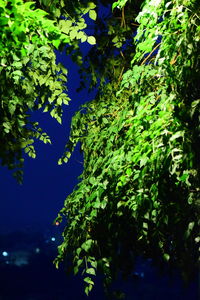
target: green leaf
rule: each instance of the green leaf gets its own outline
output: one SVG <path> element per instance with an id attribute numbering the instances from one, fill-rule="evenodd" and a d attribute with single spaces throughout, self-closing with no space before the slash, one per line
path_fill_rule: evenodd
<path id="1" fill-rule="evenodd" d="M 93 208 L 96 208 L 97 209 L 101 207 L 101 203 L 99 199 L 95 199 L 97 200 L 93 203 Z M 95 194 L 96 194 L 96 193 L 95 192 Z"/>
<path id="2" fill-rule="evenodd" d="M 126 174 L 129 176 L 133 175 L 131 174 L 133 173 L 131 168 L 129 168 L 126 170 Z"/>
<path id="3" fill-rule="evenodd" d="M 74 29 L 70 31 L 70 39 L 72 40 L 76 38 L 78 34 L 77 29 Z"/>
<path id="4" fill-rule="evenodd" d="M 60 40 L 53 40 L 52 42 L 56 49 L 58 49 L 60 44 Z"/>
<path id="5" fill-rule="evenodd" d="M 112 9 L 113 11 L 115 7 L 116 8 L 117 6 L 117 8 L 121 8 L 125 6 L 125 5 L 128 0 L 117 0 L 119 1 L 115 1 L 112 5 Z"/>
<path id="6" fill-rule="evenodd" d="M 90 291 L 92 290 L 93 286 L 93 284 L 90 284 L 85 287 L 85 292 L 88 297 Z"/>
<path id="7" fill-rule="evenodd" d="M 57 103 L 60 107 L 62 104 L 62 98 L 60 96 L 57 100 Z"/>
<path id="8" fill-rule="evenodd" d="M 113 3 L 112 6 L 112 10 L 113 10 L 118 6 L 118 2 L 120 1 L 117 1 Z"/>
<path id="9" fill-rule="evenodd" d="M 90 177 L 89 179 L 89 183 L 93 185 L 97 184 L 96 183 L 96 178 L 94 177 Z"/>
<path id="10" fill-rule="evenodd" d="M 61 28 L 61 31 L 65 33 L 66 34 L 68 34 L 70 31 L 72 27 L 72 21 L 68 20 L 61 20 L 60 19 L 59 24 Z"/>
<path id="11" fill-rule="evenodd" d="M 95 37 L 91 36 L 88 36 L 87 38 L 87 42 L 92 45 L 95 45 L 96 44 L 96 40 Z"/>
<path id="12" fill-rule="evenodd" d="M 90 20 L 91 19 L 95 21 L 97 18 L 97 14 L 95 10 L 90 10 L 89 13 Z"/>
<path id="13" fill-rule="evenodd" d="M 23 66 L 21 62 L 17 61 L 13 63 L 12 66 L 19 69 L 19 68 L 23 68 L 21 67 Z"/>
<path id="14" fill-rule="evenodd" d="M 90 9 L 94 9 L 96 6 L 96 4 L 92 2 L 89 2 L 88 5 L 89 10 Z"/>
<path id="15" fill-rule="evenodd" d="M 82 249 L 86 252 L 88 252 L 92 246 L 93 242 L 93 240 L 92 239 L 88 239 L 88 240 L 84 242 L 81 246 Z"/>
<path id="16" fill-rule="evenodd" d="M 91 264 L 91 266 L 95 269 L 97 269 L 97 261 L 92 261 Z"/>
<path id="17" fill-rule="evenodd" d="M 95 269 L 93 268 L 88 268 L 87 270 L 86 268 L 86 273 L 92 275 L 96 275 Z"/>
<path id="18" fill-rule="evenodd" d="M 87 37 L 88 36 L 84 35 L 81 37 L 81 41 L 83 44 L 83 42 L 87 41 Z"/>
<path id="19" fill-rule="evenodd" d="M 104 199 L 104 200 L 100 202 L 100 206 L 102 209 L 106 209 L 105 208 L 107 205 L 108 200 L 106 199 Z"/>
<path id="20" fill-rule="evenodd" d="M 86 277 L 85 279 L 84 277 L 84 281 L 89 284 L 94 285 L 94 283 L 90 277 Z"/>
<path id="21" fill-rule="evenodd" d="M 103 118 L 102 120 L 104 124 L 108 124 L 110 122 L 106 119 L 108 118 Z"/>
<path id="22" fill-rule="evenodd" d="M 78 266 L 74 266 L 74 270 L 73 268 L 74 272 L 74 276 L 75 275 L 77 274 L 79 270 Z"/>
<path id="23" fill-rule="evenodd" d="M 170 137 L 170 141 L 172 141 L 181 137 L 183 137 L 184 133 L 183 131 L 179 131 L 177 132 Z"/>
<path id="24" fill-rule="evenodd" d="M 123 183 L 127 182 L 126 181 L 126 177 L 127 176 L 123 175 L 118 179 Z"/>
<path id="25" fill-rule="evenodd" d="M 8 129 L 12 128 L 11 127 L 11 124 L 8 122 L 3 122 L 2 126 L 3 124 L 3 128 L 4 127 Z"/>
<path id="26" fill-rule="evenodd" d="M 169 261 L 170 257 L 170 255 L 166 253 L 164 253 L 163 257 L 165 261 Z"/>
<path id="27" fill-rule="evenodd" d="M 16 70 L 11 73 L 16 76 L 16 75 L 21 76 L 22 76 L 22 72 L 20 70 Z"/>
<path id="28" fill-rule="evenodd" d="M 149 159 L 148 157 L 142 157 L 140 160 L 140 167 L 141 167 L 145 166 L 147 162 Z"/>
<path id="29" fill-rule="evenodd" d="M 83 249 L 79 248 L 76 250 L 77 255 L 79 256 L 82 250 Z"/>

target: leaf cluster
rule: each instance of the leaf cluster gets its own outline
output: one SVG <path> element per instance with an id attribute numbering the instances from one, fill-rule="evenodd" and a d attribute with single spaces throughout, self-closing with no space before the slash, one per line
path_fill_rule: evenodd
<path id="1" fill-rule="evenodd" d="M 67 80 L 67 71 L 61 64 L 57 64 L 54 49 L 73 42 L 76 38 L 84 42 L 83 38 L 94 45 L 95 41 L 92 36 L 85 38 L 85 34 L 83 30 L 86 26 L 84 19 L 79 17 L 79 24 L 75 23 L 67 18 L 61 21 L 60 16 L 61 10 L 57 11 L 56 4 L 52 6 L 53 11 L 45 11 L 40 8 L 35 7 L 36 3 L 32 1 L 12 0 L 6 1 L 0 0 L 0 77 L 1 81 L 0 94 L 0 137 L 1 141 L 0 152 L 1 163 L 11 169 L 15 169 L 18 180 L 21 181 L 23 161 L 22 153 L 23 149 L 30 157 L 35 158 L 36 154 L 34 147 L 34 140 L 38 139 L 46 143 L 50 143 L 50 139 L 46 133 L 43 133 L 37 122 L 31 122 L 30 117 L 31 111 L 42 109 L 45 112 L 49 112 L 51 116 L 61 123 L 62 119 L 62 104 L 67 105 L 70 99 L 67 94 L 66 84 Z M 43 6 L 48 7 L 50 1 L 39 1 Z M 63 2 L 62 0 L 59 7 L 63 8 Z M 54 18 L 49 13 L 54 13 Z"/>
<path id="2" fill-rule="evenodd" d="M 67 225 L 63 233 L 64 240 L 59 249 L 59 254 L 56 260 L 57 266 L 67 253 L 72 253 L 75 273 L 81 270 L 86 274 L 86 293 L 93 287 L 95 270 L 90 273 L 90 269 L 103 271 L 107 283 L 121 272 L 125 277 L 130 274 L 134 266 L 135 257 L 140 256 L 151 258 L 160 265 L 167 262 L 170 267 L 179 266 L 185 279 L 191 278 L 197 267 L 199 241 L 199 194 L 200 190 L 199 173 L 199 89 L 197 84 L 200 70 L 199 64 L 200 60 L 199 45 L 200 36 L 199 15 L 200 7 L 198 1 L 145 1 L 136 21 L 140 24 L 133 42 L 136 48 L 133 59 L 129 63 L 129 70 L 125 69 L 120 86 L 117 75 L 112 77 L 106 85 L 102 86 L 96 98 L 82 107 L 72 120 L 71 134 L 63 160 L 67 162 L 76 144 L 80 142 L 84 157 L 84 169 L 80 182 L 71 195 L 67 198 L 58 218 L 61 222 L 63 215 L 67 220 Z"/>

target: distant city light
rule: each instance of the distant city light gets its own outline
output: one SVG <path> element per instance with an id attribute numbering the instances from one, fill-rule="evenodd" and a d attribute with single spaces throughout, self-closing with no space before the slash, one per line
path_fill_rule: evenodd
<path id="1" fill-rule="evenodd" d="M 6 257 L 8 256 L 8 252 L 4 251 L 3 250 L 2 254 L 5 258 Z"/>
<path id="2" fill-rule="evenodd" d="M 51 241 L 55 241 L 56 240 L 54 236 L 53 238 L 52 236 Z"/>

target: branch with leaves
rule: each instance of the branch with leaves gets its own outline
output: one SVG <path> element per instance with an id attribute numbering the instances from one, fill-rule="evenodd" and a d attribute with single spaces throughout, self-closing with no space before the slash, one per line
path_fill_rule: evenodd
<path id="1" fill-rule="evenodd" d="M 137 255 L 152 259 L 155 264 L 166 264 L 180 269 L 185 279 L 191 279 L 197 269 L 199 241 L 199 196 L 200 186 L 198 149 L 199 139 L 199 100 L 200 91 L 197 84 L 200 70 L 199 33 L 199 19 L 196 13 L 200 8 L 198 1 L 176 1 L 144 1 L 142 9 L 136 19 L 138 23 L 137 34 L 132 42 L 133 57 L 128 67 L 124 62 L 128 48 L 124 48 L 123 57 L 119 64 L 119 72 L 113 72 L 113 57 L 108 58 L 107 71 L 113 75 L 105 85 L 101 86 L 96 98 L 87 104 L 73 117 L 70 140 L 66 147 L 66 151 L 62 160 L 67 162 L 76 144 L 80 142 L 84 157 L 84 169 L 80 182 L 71 195 L 68 196 L 58 217 L 59 221 L 66 217 L 67 225 L 63 234 L 64 241 L 59 248 L 59 254 L 55 261 L 56 265 L 66 257 L 66 253 L 72 254 L 75 273 L 81 271 L 85 278 L 87 294 L 93 287 L 96 269 L 102 271 L 105 277 L 105 283 L 110 282 L 119 273 L 125 276 L 131 274 Z M 113 4 L 113 8 L 122 7 L 127 1 L 118 1 Z M 122 69 L 124 72 L 120 87 L 118 85 Z M 116 63 L 120 54 L 120 50 L 114 57 Z M 171 63 L 175 57 L 175 63 Z"/>

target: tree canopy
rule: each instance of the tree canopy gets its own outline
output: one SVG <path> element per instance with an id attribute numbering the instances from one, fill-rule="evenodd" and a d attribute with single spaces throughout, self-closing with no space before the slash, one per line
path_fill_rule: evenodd
<path id="1" fill-rule="evenodd" d="M 22 157 L 22 149 L 31 156 L 35 156 L 33 145 L 35 137 L 49 143 L 49 137 L 40 130 L 38 123 L 29 122 L 30 110 L 44 109 L 61 123 L 62 104 L 67 104 L 69 99 L 66 92 L 66 71 L 62 65 L 56 65 L 54 49 L 63 50 L 67 43 L 66 53 L 70 53 L 75 61 L 79 64 L 82 80 L 80 88 L 99 89 L 95 99 L 83 105 L 73 118 L 71 126 L 71 133 L 63 155 L 58 163 L 67 162 L 76 145 L 80 143 L 84 158 L 84 169 L 79 183 L 65 201 L 64 206 L 55 221 L 60 222 L 64 219 L 66 225 L 63 235 L 63 242 L 58 248 L 58 255 L 55 261 L 56 266 L 68 256 L 72 262 L 75 274 L 82 271 L 86 285 L 85 291 L 87 295 L 93 286 L 97 269 L 104 273 L 105 283 L 109 283 L 119 273 L 125 277 L 132 273 L 136 257 L 152 258 L 159 265 L 165 263 L 172 267 L 178 267 L 186 279 L 192 278 L 197 267 L 199 243 L 200 184 L 199 179 L 200 163 L 199 159 L 200 117 L 199 113 L 200 95 L 199 79 L 200 75 L 200 4 L 198 0 L 154 0 L 138 1 L 130 0 L 108 1 L 59 1 L 43 0 L 32 2 L 10 0 L 0 2 L 1 39 L 0 44 L 1 54 L 0 75 L 1 81 L 0 136 L 1 140 L 0 155 L 2 162 L 12 168 L 21 167 Z M 83 41 L 94 45 L 86 56 L 82 55 L 79 46 Z M 87 36 L 87 17 L 94 21 L 94 36 Z"/>

